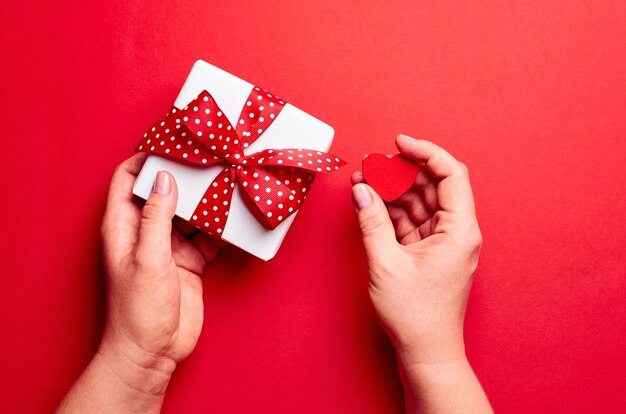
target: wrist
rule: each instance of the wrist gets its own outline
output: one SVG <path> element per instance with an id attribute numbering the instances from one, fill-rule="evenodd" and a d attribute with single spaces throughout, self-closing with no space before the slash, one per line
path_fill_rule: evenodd
<path id="1" fill-rule="evenodd" d="M 128 339 L 115 339 L 109 338 L 105 335 L 94 358 L 104 365 L 116 379 L 120 382 L 121 386 L 128 388 L 129 392 L 135 392 L 138 397 L 146 399 L 162 400 L 173 371 L 176 367 L 176 363 L 173 359 L 147 352 Z"/>
<path id="2" fill-rule="evenodd" d="M 423 365 L 444 363 L 452 361 L 457 361 L 466 359 L 464 340 L 462 330 L 458 331 L 446 332 L 440 331 L 435 334 L 429 334 L 427 338 L 413 338 L 410 340 L 401 341 L 392 339 L 399 364 L 404 367 L 423 364 Z"/>

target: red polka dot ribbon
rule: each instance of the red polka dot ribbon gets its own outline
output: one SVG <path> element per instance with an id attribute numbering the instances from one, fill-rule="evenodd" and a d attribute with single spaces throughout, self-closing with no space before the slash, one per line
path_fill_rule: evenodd
<path id="1" fill-rule="evenodd" d="M 163 120 L 157 121 L 138 144 L 135 150 L 159 155 L 202 166 L 225 165 L 222 170 L 208 187 L 189 222 L 203 231 L 220 239 L 228 217 L 234 186 L 238 184 L 247 206 L 266 228 L 273 229 L 296 211 L 304 200 L 316 173 L 327 173 L 339 169 L 346 162 L 327 153 L 299 148 L 277 149 L 268 149 L 249 155 L 244 155 L 243 150 L 259 138 L 280 113 L 285 104 L 283 100 L 261 88 L 254 87 L 245 103 L 235 128 L 231 124 L 208 91 L 203 91 L 182 110 L 173 107 Z"/>

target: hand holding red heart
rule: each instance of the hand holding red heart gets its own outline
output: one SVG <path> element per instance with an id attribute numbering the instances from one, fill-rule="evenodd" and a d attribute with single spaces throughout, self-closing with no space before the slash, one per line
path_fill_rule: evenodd
<path id="1" fill-rule="evenodd" d="M 476 217 L 473 197 L 467 168 L 444 150 L 433 143 L 401 135 L 396 138 L 396 146 L 402 155 L 390 158 L 379 155 L 369 155 L 363 165 L 365 176 L 357 171 L 352 176 L 354 202 L 357 212 L 368 262 L 370 277 L 369 291 L 372 302 L 384 327 L 394 344 L 405 379 L 408 394 L 425 385 L 418 380 L 430 374 L 429 367 L 449 366 L 461 373 L 449 378 L 466 378 L 465 384 L 481 389 L 466 360 L 463 337 L 463 326 L 466 304 L 477 263 L 482 240 Z M 478 399 L 475 407 L 489 408 L 488 402 Z M 377 191 L 383 194 L 388 203 L 383 202 Z M 467 395 L 485 395 L 480 392 Z"/>

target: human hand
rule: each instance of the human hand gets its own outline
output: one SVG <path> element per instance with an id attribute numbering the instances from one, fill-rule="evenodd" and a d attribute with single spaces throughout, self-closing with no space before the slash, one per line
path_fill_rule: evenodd
<path id="1" fill-rule="evenodd" d="M 365 184 L 361 173 L 355 172 L 352 177 L 353 195 L 367 256 L 370 276 L 369 292 L 374 307 L 397 352 L 398 357 L 405 366 L 420 364 L 438 364 L 465 359 L 463 328 L 466 305 L 477 263 L 482 240 L 475 213 L 474 203 L 467 168 L 444 150 L 433 143 L 401 135 L 396 138 L 396 145 L 402 154 L 420 164 L 420 171 L 412 188 L 392 203 L 385 204 L 372 188 Z"/>
<path id="2" fill-rule="evenodd" d="M 131 383 L 142 374 L 126 369 L 133 366 L 147 369 L 155 376 L 149 382 L 157 393 L 163 391 L 175 366 L 191 353 L 198 339 L 203 321 L 203 309 L 201 276 L 207 264 L 216 254 L 219 247 L 217 242 L 181 220 L 172 225 L 177 199 L 177 188 L 174 178 L 168 173 L 159 171 L 151 195 L 143 207 L 133 201 L 132 187 L 145 159 L 145 154 L 138 154 L 122 163 L 116 170 L 111 182 L 106 210 L 101 229 L 107 284 L 107 310 L 105 328 L 99 353 L 125 382 Z"/>

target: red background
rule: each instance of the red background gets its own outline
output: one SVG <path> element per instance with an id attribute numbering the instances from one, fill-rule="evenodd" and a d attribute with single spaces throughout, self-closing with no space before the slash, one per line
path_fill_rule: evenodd
<path id="1" fill-rule="evenodd" d="M 392 350 L 368 302 L 364 257 L 349 196 L 349 175 L 367 152 L 394 152 L 393 137 L 400 132 L 436 141 L 469 165 L 485 242 L 467 315 L 466 335 L 469 358 L 498 412 L 624 412 L 626 408 L 626 264 L 624 259 L 626 204 L 626 3 L 622 1 L 386 1 L 353 2 L 269 1 L 174 2 L 126 1 L 5 2 L 0 6 L 1 140 L 1 250 L 4 270 L 0 279 L 0 411 L 32 413 L 52 410 L 92 356 L 102 329 L 105 297 L 98 231 L 108 184 L 114 166 L 128 156 L 143 131 L 169 108 L 194 61 L 199 57 L 272 91 L 336 127 L 334 150 L 351 164 L 337 174 L 319 179 L 276 258 L 267 264 L 227 247 L 204 276 L 206 323 L 196 351 L 174 374 L 163 412 L 396 412 L 402 410 L 402 393 Z"/>

